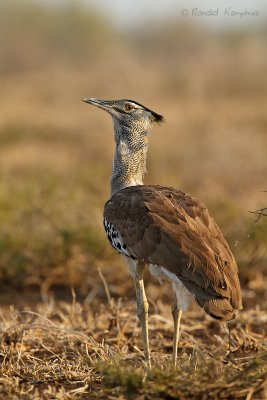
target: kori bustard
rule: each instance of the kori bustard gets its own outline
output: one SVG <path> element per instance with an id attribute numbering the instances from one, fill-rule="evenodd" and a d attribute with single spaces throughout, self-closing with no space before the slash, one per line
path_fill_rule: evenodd
<path id="1" fill-rule="evenodd" d="M 102 100 L 90 98 L 83 100 L 109 113 L 113 119 L 116 148 L 113 163 L 111 182 L 111 196 L 104 207 L 104 226 L 108 239 L 113 247 L 121 254 L 128 265 L 135 283 L 137 304 L 137 313 L 140 320 L 145 358 L 149 368 L 151 364 L 148 334 L 148 304 L 144 288 L 143 275 L 146 266 L 153 275 L 171 280 L 175 296 L 172 310 L 174 325 L 173 364 L 176 365 L 181 314 L 188 306 L 189 297 L 193 296 L 199 305 L 212 317 L 219 320 L 228 321 L 235 318 L 236 312 L 242 308 L 241 293 L 236 263 L 228 245 L 216 223 L 205 206 L 188 194 L 174 188 L 151 185 L 143 185 L 143 178 L 146 171 L 146 161 L 148 145 L 149 129 L 153 124 L 160 124 L 163 120 L 162 116 L 133 100 Z"/>

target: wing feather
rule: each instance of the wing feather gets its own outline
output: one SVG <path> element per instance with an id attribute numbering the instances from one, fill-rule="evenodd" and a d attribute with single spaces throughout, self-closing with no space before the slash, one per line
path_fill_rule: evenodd
<path id="1" fill-rule="evenodd" d="M 242 309 L 240 287 L 236 263 L 229 247 L 216 223 L 205 206 L 187 194 L 176 189 L 150 185 L 128 187 L 116 192 L 105 205 L 104 218 L 108 221 L 119 231 L 122 238 L 127 247 L 128 252 L 136 258 L 149 263 L 162 266 L 177 276 L 205 310 L 215 318 L 230 319 L 234 316 L 234 310 Z"/>

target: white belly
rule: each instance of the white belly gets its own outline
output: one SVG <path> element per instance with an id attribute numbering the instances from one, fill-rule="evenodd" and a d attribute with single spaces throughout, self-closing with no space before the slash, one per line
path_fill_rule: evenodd
<path id="1" fill-rule="evenodd" d="M 171 281 L 172 283 L 173 290 L 175 291 L 177 302 L 178 309 L 182 310 L 183 311 L 187 310 L 189 304 L 192 296 L 190 293 L 176 275 L 168 270 L 162 266 L 160 266 L 153 264 L 149 264 L 149 270 L 151 274 L 152 275 L 156 277 L 160 280 L 163 279 Z"/>
<path id="2" fill-rule="evenodd" d="M 164 267 L 153 264 L 149 264 L 148 266 L 150 274 L 160 279 L 171 281 L 173 289 L 176 295 L 178 309 L 185 311 L 188 307 L 192 296 L 176 275 L 169 271 Z M 138 261 L 130 258 L 122 254 L 123 258 L 129 267 L 131 275 L 134 280 L 136 277 L 136 270 Z"/>

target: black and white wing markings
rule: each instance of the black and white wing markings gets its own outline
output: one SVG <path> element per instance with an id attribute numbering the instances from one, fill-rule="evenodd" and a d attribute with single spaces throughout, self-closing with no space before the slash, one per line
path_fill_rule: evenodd
<path id="1" fill-rule="evenodd" d="M 119 253 L 124 255 L 133 259 L 135 259 L 135 257 L 131 254 L 130 253 L 119 232 L 114 226 L 114 225 L 109 222 L 105 219 L 104 220 L 104 226 L 107 236 L 108 239 L 113 248 L 119 252 Z"/>

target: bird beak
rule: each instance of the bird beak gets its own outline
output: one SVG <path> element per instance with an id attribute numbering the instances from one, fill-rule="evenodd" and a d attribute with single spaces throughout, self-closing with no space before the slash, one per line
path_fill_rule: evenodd
<path id="1" fill-rule="evenodd" d="M 113 105 L 113 101 L 107 100 L 103 100 L 92 98 L 84 98 L 83 101 L 87 103 L 95 106 L 99 108 L 104 110 L 109 111 L 109 109 L 111 109 Z"/>

